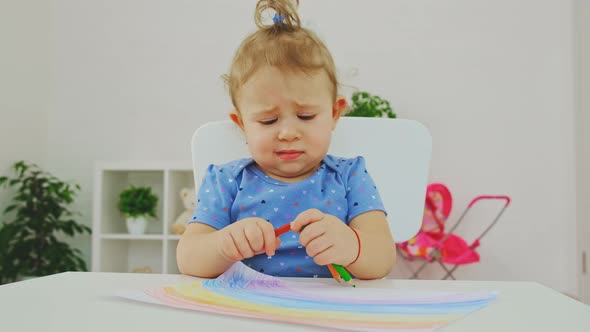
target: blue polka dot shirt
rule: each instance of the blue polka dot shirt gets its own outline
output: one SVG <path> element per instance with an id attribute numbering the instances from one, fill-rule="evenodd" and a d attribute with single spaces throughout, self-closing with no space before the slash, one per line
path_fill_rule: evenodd
<path id="1" fill-rule="evenodd" d="M 217 229 L 221 229 L 239 220 L 252 217 L 258 217 L 270 222 L 275 229 L 294 220 L 302 212 L 309 209 L 316 208 L 324 213 L 333 215 L 347 224 L 355 217 L 368 211 L 379 210 L 386 212 L 376 187 L 366 168 L 364 157 L 348 158 L 339 158 L 327 154 L 316 172 L 307 178 L 295 183 L 289 183 L 276 180 L 264 174 L 251 159 L 236 160 L 225 164 L 209 166 L 199 189 L 197 206 L 190 222 L 197 222 L 209 225 Z M 305 249 L 299 242 L 297 233 L 287 232 L 281 236 L 281 245 L 274 256 L 259 255 L 243 260 L 244 264 L 258 271 L 269 275 L 288 277 L 331 277 L 327 267 L 317 265 L 306 253 Z"/>

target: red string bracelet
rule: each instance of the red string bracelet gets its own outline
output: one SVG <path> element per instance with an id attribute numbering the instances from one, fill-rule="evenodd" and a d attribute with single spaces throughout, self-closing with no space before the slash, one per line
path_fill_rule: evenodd
<path id="1" fill-rule="evenodd" d="M 358 259 L 360 257 L 361 251 L 361 243 L 360 238 L 357 232 L 354 228 L 350 227 L 350 228 L 354 233 L 356 236 L 358 244 L 358 252 L 356 257 L 353 262 L 348 265 L 350 265 L 354 264 Z"/>

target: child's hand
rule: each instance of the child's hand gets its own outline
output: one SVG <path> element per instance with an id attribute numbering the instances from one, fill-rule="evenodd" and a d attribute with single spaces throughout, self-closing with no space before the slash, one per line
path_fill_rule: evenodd
<path id="1" fill-rule="evenodd" d="M 358 244 L 353 230 L 347 225 L 335 216 L 329 214 L 325 214 L 316 209 L 310 209 L 300 213 L 291 224 L 291 231 L 300 232 L 299 242 L 306 247 L 307 254 L 314 259 L 315 263 L 319 265 L 327 265 L 333 263 L 346 266 L 354 261 L 358 252 Z M 303 226 L 306 226 L 304 230 L 300 231 Z"/>
<path id="2" fill-rule="evenodd" d="M 280 242 L 279 238 L 275 237 L 274 230 L 272 224 L 260 218 L 246 218 L 233 223 L 219 231 L 220 240 L 218 242 L 219 246 L 218 249 L 220 254 L 228 261 L 239 261 L 265 252 L 269 256 L 274 256 L 276 248 L 280 246 Z"/>

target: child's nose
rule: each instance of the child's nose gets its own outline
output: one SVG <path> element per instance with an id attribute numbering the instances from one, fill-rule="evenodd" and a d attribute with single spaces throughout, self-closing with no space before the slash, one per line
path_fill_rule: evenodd
<path id="1" fill-rule="evenodd" d="M 279 132 L 278 137 L 279 140 L 290 141 L 301 138 L 300 137 L 300 132 L 295 124 L 294 124 L 290 121 L 285 121 L 280 128 Z"/>

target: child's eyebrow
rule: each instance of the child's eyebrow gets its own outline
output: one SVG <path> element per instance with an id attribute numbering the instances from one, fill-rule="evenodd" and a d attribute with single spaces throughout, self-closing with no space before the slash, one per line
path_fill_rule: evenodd
<path id="1" fill-rule="evenodd" d="M 273 114 L 274 113 L 277 111 L 277 107 L 271 107 L 273 108 L 262 109 L 256 110 L 250 113 L 254 117 L 259 117 Z"/>
<path id="2" fill-rule="evenodd" d="M 278 106 L 266 106 L 260 105 L 259 108 L 251 112 L 250 113 L 252 117 L 259 117 L 273 114 L 277 112 L 278 110 Z M 319 106 L 319 103 L 307 102 L 294 102 L 295 108 L 299 110 L 301 109 L 305 109 L 317 107 Z"/>
<path id="3" fill-rule="evenodd" d="M 319 103 L 296 103 L 296 107 L 299 109 L 301 109 L 317 107 L 319 106 Z"/>

